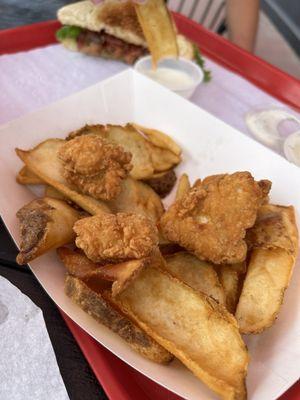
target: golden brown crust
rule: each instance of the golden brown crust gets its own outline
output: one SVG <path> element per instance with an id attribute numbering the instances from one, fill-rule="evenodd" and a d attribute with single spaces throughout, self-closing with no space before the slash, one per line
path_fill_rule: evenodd
<path id="1" fill-rule="evenodd" d="M 122 306 L 122 310 L 155 340 L 172 353 L 180 360 L 200 379 L 209 387 L 225 399 L 246 399 L 246 393 L 245 380 L 248 362 L 248 355 L 246 347 L 239 334 L 237 324 L 233 316 L 227 312 L 225 308 L 209 297 L 192 289 L 157 266 L 152 265 L 141 270 L 134 280 L 117 295 L 117 300 Z"/>
<path id="2" fill-rule="evenodd" d="M 198 180 L 185 196 L 180 200 L 175 202 L 163 216 L 160 223 L 163 235 L 169 240 L 177 243 L 202 259 L 218 264 L 225 263 L 236 263 L 244 260 L 247 252 L 247 247 L 244 239 L 247 229 L 254 225 L 258 209 L 264 201 L 266 194 L 266 189 L 262 189 L 260 185 L 253 178 L 249 172 L 237 172 L 231 175 L 227 174 L 211 176 L 202 181 Z"/>
<path id="3" fill-rule="evenodd" d="M 99 322 L 106 326 L 127 342 L 132 348 L 143 356 L 155 362 L 165 364 L 171 361 L 173 357 L 170 353 L 157 343 L 126 316 L 122 312 L 118 305 L 117 301 L 113 299 L 108 291 L 101 291 L 96 292 L 80 279 L 67 275 L 65 283 L 65 291 L 68 296 L 86 312 Z"/>
<path id="4" fill-rule="evenodd" d="M 139 22 L 142 28 L 150 52 L 152 57 L 152 63 L 155 67 L 160 59 L 168 57 L 178 57 L 178 46 L 176 38 L 176 29 L 171 14 L 167 8 L 164 0 L 149 0 L 141 4 L 135 3 L 135 8 Z"/>
<path id="5" fill-rule="evenodd" d="M 141 215 L 128 213 L 108 214 L 103 214 L 82 219 L 74 225 L 74 230 L 77 234 L 76 245 L 84 251 L 88 258 L 95 262 L 100 262 L 105 260 L 113 262 L 145 257 L 151 254 L 158 244 L 158 233 L 155 224 L 149 219 Z"/>
<path id="6" fill-rule="evenodd" d="M 75 138 L 67 142 L 60 148 L 59 157 L 62 162 L 64 167 L 63 174 L 67 181 L 78 188 L 82 193 L 90 195 L 97 199 L 109 200 L 116 197 L 121 192 L 121 182 L 128 174 L 132 167 L 130 163 L 131 159 L 131 154 L 124 151 L 122 147 L 108 142 L 104 139 L 96 135 L 83 135 Z"/>

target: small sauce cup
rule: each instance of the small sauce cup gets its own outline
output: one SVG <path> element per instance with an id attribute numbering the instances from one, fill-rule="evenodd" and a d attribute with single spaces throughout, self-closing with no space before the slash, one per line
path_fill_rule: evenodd
<path id="1" fill-rule="evenodd" d="M 190 98 L 195 91 L 198 85 L 203 81 L 204 75 L 202 70 L 195 62 L 182 58 L 173 59 L 169 58 L 163 59 L 158 63 L 156 71 L 152 69 L 152 65 L 151 56 L 147 56 L 138 60 L 134 65 L 135 70 L 147 76 L 166 87 L 185 98 Z"/>

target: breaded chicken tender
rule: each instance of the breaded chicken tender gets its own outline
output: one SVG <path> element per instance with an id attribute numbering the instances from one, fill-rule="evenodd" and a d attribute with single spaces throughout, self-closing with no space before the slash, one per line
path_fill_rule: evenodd
<path id="1" fill-rule="evenodd" d="M 132 167 L 130 163 L 131 159 L 131 154 L 125 151 L 121 146 L 113 144 L 102 138 L 96 135 L 87 135 L 77 137 L 65 143 L 61 148 L 59 152 L 59 157 L 63 164 L 63 174 L 66 180 L 73 185 L 84 194 L 88 194 L 97 199 L 110 200 L 114 198 L 120 193 L 122 180 L 126 178 Z"/>
<path id="2" fill-rule="evenodd" d="M 77 247 L 83 250 L 87 257 L 94 262 L 104 262 L 102 261 L 116 262 L 134 259 L 138 259 L 150 255 L 154 249 L 158 246 L 158 231 L 154 223 L 149 219 L 142 215 L 127 213 L 122 213 L 112 214 L 104 213 L 98 215 L 82 219 L 75 224 L 73 229 L 77 235 L 76 242 Z"/>
<path id="3" fill-rule="evenodd" d="M 216 264 L 226 263 L 231 264 L 243 261 L 246 257 L 247 247 L 245 240 L 246 230 L 254 225 L 259 207 L 265 202 L 272 183 L 265 180 L 257 183 L 249 172 L 237 172 L 231 175 L 227 174 L 209 176 L 202 181 L 198 180 L 185 196 L 180 200 L 175 202 L 162 217 L 160 223 L 163 235 L 169 240 L 178 244 L 193 253 L 200 259 L 210 261 Z"/>

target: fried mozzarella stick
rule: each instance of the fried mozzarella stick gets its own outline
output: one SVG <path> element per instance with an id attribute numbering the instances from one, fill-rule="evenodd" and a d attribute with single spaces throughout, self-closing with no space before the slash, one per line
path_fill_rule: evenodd
<path id="1" fill-rule="evenodd" d="M 247 238 L 248 246 L 253 249 L 250 260 L 246 277 L 236 311 L 236 316 L 241 332 L 246 334 L 255 333 L 259 333 L 272 325 L 277 317 L 282 303 L 285 291 L 289 284 L 297 254 L 298 246 L 298 234 L 293 207 L 286 207 L 274 205 L 265 205 L 260 208 L 255 226 L 247 233 Z"/>
<path id="2" fill-rule="evenodd" d="M 80 213 L 63 201 L 53 198 L 45 197 L 40 199 L 36 199 L 24 206 L 17 212 L 17 216 L 20 222 L 20 237 L 21 235 L 20 251 L 16 259 L 17 263 L 21 265 L 29 262 L 41 255 L 50 250 L 72 242 L 75 238 L 75 234 L 73 230 L 73 225 L 80 217 Z"/>

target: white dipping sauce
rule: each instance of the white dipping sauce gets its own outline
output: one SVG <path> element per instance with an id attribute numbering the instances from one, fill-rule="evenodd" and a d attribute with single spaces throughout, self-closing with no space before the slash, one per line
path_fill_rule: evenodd
<path id="1" fill-rule="evenodd" d="M 152 79 L 163 85 L 168 87 L 169 89 L 176 90 L 184 89 L 189 87 L 193 85 L 194 83 L 193 79 L 189 76 L 186 72 L 165 67 L 159 67 L 154 70 L 147 70 L 141 71 L 146 75 Z"/>

